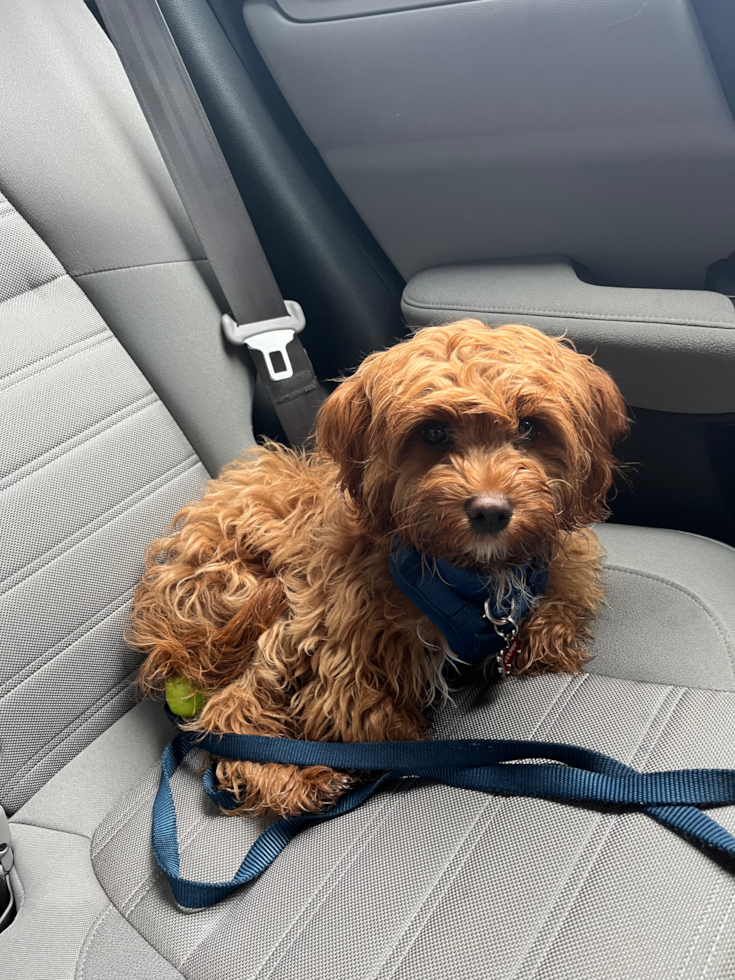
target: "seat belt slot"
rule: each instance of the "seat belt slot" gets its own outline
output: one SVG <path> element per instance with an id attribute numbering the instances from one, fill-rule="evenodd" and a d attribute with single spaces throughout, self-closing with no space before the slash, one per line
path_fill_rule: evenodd
<path id="1" fill-rule="evenodd" d="M 13 866 L 12 840 L 9 821 L 2 806 L 0 804 L 0 867 L 3 873 L 8 874 Z"/>
<path id="2" fill-rule="evenodd" d="M 14 863 L 10 825 L 8 819 L 2 806 L 0 804 L 0 932 L 9 925 L 15 914 L 15 904 L 13 892 L 10 884 L 9 875 Z"/>
<path id="3" fill-rule="evenodd" d="M 270 381 L 282 381 L 292 377 L 294 373 L 292 362 L 288 352 L 288 345 L 305 326 L 305 316 L 301 307 L 297 302 L 290 300 L 283 300 L 288 315 L 256 322 L 239 324 L 228 314 L 223 315 L 221 325 L 226 338 L 234 345 L 245 345 L 250 350 L 256 350 L 263 354 Z"/>

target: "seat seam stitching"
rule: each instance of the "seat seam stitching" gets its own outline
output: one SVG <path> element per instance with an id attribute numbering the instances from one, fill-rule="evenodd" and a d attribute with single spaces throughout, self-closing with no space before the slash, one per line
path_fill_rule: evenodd
<path id="1" fill-rule="evenodd" d="M 169 265 L 194 265 L 208 262 L 208 259 L 203 257 L 198 259 L 190 258 L 175 260 L 164 260 L 109 268 L 77 273 L 71 273 L 71 277 L 76 280 L 91 276 L 100 275 L 122 271 L 136 270 Z"/>
<path id="2" fill-rule="evenodd" d="M 662 697 L 657 708 L 645 729 L 641 734 L 636 747 L 630 755 L 630 766 L 639 769 L 648 760 L 665 729 L 674 711 L 686 693 L 686 688 L 676 688 L 672 685 L 667 685 L 669 693 Z M 550 953 L 569 916 L 569 911 L 580 894 L 592 871 L 606 842 L 621 819 L 618 814 L 613 814 L 613 819 L 609 821 L 607 828 L 602 825 L 606 814 L 598 813 L 590 832 L 589 841 L 597 828 L 602 827 L 603 834 L 567 904 L 567 911 L 563 913 L 561 918 L 548 941 L 528 980 L 534 980 Z M 646 739 L 665 707 L 668 699 L 673 693 L 673 702 L 669 707 L 663 720 L 658 734 L 644 755 L 643 759 L 638 758 L 638 754 Z M 515 980 L 527 959 L 534 944 L 530 943 L 524 956 L 515 969 L 512 980 Z M 558 903 L 561 892 L 558 892 L 552 907 L 545 915 L 544 922 L 548 921 L 553 909 Z M 573 872 L 579 863 L 579 858 L 567 875 L 564 883 L 569 882 Z M 540 935 L 540 929 L 537 929 L 534 939 Z"/>
<path id="3" fill-rule="evenodd" d="M 365 824 L 359 829 L 358 836 L 352 839 L 348 846 L 322 880 L 312 891 L 301 910 L 293 915 L 274 947 L 264 953 L 248 974 L 248 978 L 261 977 L 263 969 L 268 969 L 271 975 L 292 946 L 297 937 L 291 938 L 308 913 L 312 919 L 325 898 L 330 892 L 336 879 L 341 880 L 348 869 L 345 865 L 351 865 L 372 839 L 377 829 L 397 806 L 401 793 L 391 796 L 383 796 Z M 287 942 L 288 944 L 281 955 L 271 964 L 273 959 Z M 201 944 L 188 953 L 186 959 L 193 955 Z M 185 966 L 186 960 L 182 960 L 181 967 Z"/>
<path id="4" fill-rule="evenodd" d="M 435 879 L 430 885 L 428 891 L 415 905 L 413 911 L 399 935 L 366 980 L 377 980 L 384 968 L 390 968 L 391 957 L 397 953 L 397 961 L 389 974 L 384 974 L 385 980 L 392 980 L 421 935 L 422 918 L 425 923 L 454 884 L 473 856 L 478 841 L 489 829 L 509 804 L 506 798 L 490 797 L 480 810 L 452 852 L 444 862 Z M 407 940 L 403 950 L 398 952 L 401 940 Z M 465 847 L 467 852 L 460 855 Z"/>
<path id="5" fill-rule="evenodd" d="M 114 336 L 108 331 L 100 331 L 97 336 L 102 335 L 100 339 L 53 361 L 49 364 L 6 385 L 0 385 L 0 394 L 4 394 L 25 383 L 55 369 L 60 365 L 69 361 L 114 340 Z M 23 372 L 24 368 L 19 370 Z"/>
<path id="6" fill-rule="evenodd" d="M 640 767 L 648 762 L 661 737 L 664 733 L 678 707 L 689 693 L 689 688 L 675 685 L 664 685 L 669 689 L 669 694 L 662 697 L 660 704 L 631 758 L 630 766 L 641 771 Z M 644 753 L 643 758 L 639 759 L 637 754 L 643 747 L 646 738 L 658 721 L 659 731 L 648 749 Z M 671 696 L 671 703 L 667 711 L 663 714 L 669 696 Z"/>
<path id="7" fill-rule="evenodd" d="M 122 804 L 122 813 L 117 814 L 111 825 L 106 827 L 104 833 L 100 833 L 99 827 L 93 836 L 91 854 L 93 859 L 97 858 L 100 854 L 117 835 L 124 825 L 135 817 L 149 800 L 149 795 L 144 794 L 140 799 L 134 798 L 131 802 Z"/>
<path id="8" fill-rule="evenodd" d="M 94 860 L 104 850 L 125 824 L 135 817 L 149 800 L 150 793 L 144 793 L 141 797 L 133 797 L 131 801 L 129 794 L 117 803 L 115 810 L 115 816 L 111 823 L 107 822 L 112 818 L 112 812 L 107 815 L 96 829 L 92 839 L 91 855 Z M 106 825 L 103 832 L 103 823 Z"/>
<path id="9" fill-rule="evenodd" d="M 0 491 L 16 486 L 30 476 L 39 472 L 53 462 L 79 446 L 84 445 L 114 428 L 121 422 L 133 417 L 152 405 L 161 402 L 155 392 L 150 391 L 142 396 L 103 417 L 75 434 L 51 447 L 7 475 L 0 483 Z M 8 482 L 4 482 L 13 476 L 17 478 Z M 65 447 L 69 447 L 66 451 L 59 454 Z M 35 466 L 36 462 L 42 465 Z"/>
<path id="10" fill-rule="evenodd" d="M 122 913 L 127 917 L 132 915 L 140 904 L 163 877 L 163 873 L 156 864 L 152 874 L 143 878 L 121 905 L 124 911 Z M 197 834 L 207 819 L 206 815 L 201 815 L 179 840 L 179 857 L 181 858 L 196 839 Z M 190 950 L 181 961 L 177 958 L 174 964 L 177 970 L 194 950 Z"/>
<path id="11" fill-rule="evenodd" d="M 21 291 L 8 296 L 0 300 L 0 309 L 4 304 L 12 302 L 22 297 L 27 295 L 68 276 L 68 274 L 62 267 L 62 271 L 34 285 L 21 290 Z"/>
<path id="12" fill-rule="evenodd" d="M 268 980 L 276 969 L 293 947 L 304 930 L 323 906 L 336 885 L 340 882 L 374 837 L 376 833 L 398 806 L 403 794 L 399 792 L 381 802 L 379 809 L 374 813 L 357 838 L 352 841 L 349 846 L 311 896 L 302 911 L 292 919 L 287 930 L 281 937 L 276 947 L 267 953 L 253 969 L 248 977 Z M 267 969 L 269 973 L 262 973 Z"/>
<path id="13" fill-rule="evenodd" d="M 692 936 L 688 947 L 682 960 L 680 969 L 677 975 L 677 980 L 686 980 L 686 973 L 701 941 L 708 918 L 719 894 L 723 889 L 725 875 L 721 872 L 716 879 L 708 898 L 706 906 L 703 910 L 696 930 Z"/>
<path id="14" fill-rule="evenodd" d="M 145 793 L 140 798 L 124 799 L 117 806 L 115 819 L 105 827 L 102 833 L 102 823 L 98 826 L 92 840 L 92 857 L 96 859 L 120 831 L 122 827 L 136 816 L 149 800 L 151 793 Z M 111 818 L 111 813 L 106 819 Z M 137 886 L 133 893 L 137 892 Z"/>
<path id="15" fill-rule="evenodd" d="M 12 817 L 9 821 L 11 828 L 17 826 L 24 826 L 70 836 L 74 836 L 91 841 L 90 835 L 75 831 L 48 826 L 42 824 L 24 820 L 17 820 Z"/>
<path id="16" fill-rule="evenodd" d="M 459 859 L 459 864 L 448 878 L 447 873 L 452 862 L 456 860 L 463 846 L 485 817 L 487 818 L 482 833 L 486 833 L 488 829 L 507 805 L 509 801 L 492 797 L 482 808 L 432 885 L 428 893 L 415 907 L 413 913 L 401 934 L 371 974 L 369 980 L 375 980 L 394 954 L 402 938 L 406 937 L 412 926 L 427 907 L 430 899 L 434 896 L 432 907 L 427 913 L 427 917 L 446 893 L 471 858 L 477 844 L 477 840 L 468 850 L 464 857 Z M 575 677 L 570 677 L 564 687 L 560 690 L 547 709 L 531 729 L 530 737 L 538 736 L 555 706 L 563 699 L 567 704 L 585 678 L 583 674 L 580 683 L 574 686 Z M 386 980 L 392 980 L 420 935 L 420 930 L 406 944 L 390 974 L 386 976 Z"/>
<path id="17" fill-rule="evenodd" d="M 91 947 L 92 941 L 113 907 L 112 903 L 108 899 L 108 904 L 96 921 L 90 933 L 85 937 L 83 953 L 78 968 L 74 973 L 78 975 L 78 980 L 84 980 L 86 972 L 86 965 L 88 953 Z"/>
<path id="18" fill-rule="evenodd" d="M 717 951 L 724 930 L 727 923 L 731 916 L 732 911 L 735 904 L 735 894 L 733 894 L 728 905 L 725 915 L 724 915 L 703 970 L 702 978 L 706 978 L 710 971 L 710 967 Z"/>
<path id="19" fill-rule="evenodd" d="M 34 366 L 57 357 L 64 352 L 78 346 L 88 344 L 85 350 L 98 345 L 101 341 L 96 344 L 90 344 L 89 342 L 108 333 L 110 339 L 114 339 L 106 325 L 103 330 L 99 330 L 92 334 L 74 341 L 31 361 L 24 365 L 0 377 L 0 392 L 12 389 L 16 383 L 7 386 L 3 383 L 8 379 Z M 40 371 L 27 375 L 17 383 L 39 375 Z M 68 358 L 63 358 L 53 364 L 60 363 Z"/>
<path id="20" fill-rule="evenodd" d="M 95 517 L 49 549 L 5 579 L 0 581 L 0 600 L 60 559 L 70 555 L 80 543 L 86 543 L 91 540 L 100 532 L 110 527 L 120 518 L 128 514 L 140 504 L 149 499 L 195 467 L 199 461 L 196 453 L 192 452 L 186 459 L 160 474 L 152 480 L 140 487 L 131 495 Z M 79 540 L 74 540 L 100 521 L 105 521 L 88 534 Z M 20 579 L 16 578 L 19 574 L 34 565 L 36 566 Z M 58 552 L 40 565 L 36 564 L 53 552 Z M 17 579 L 6 590 L 1 587 L 12 579 Z M 63 548 L 67 543 L 74 541 L 68 548 Z M 103 520 L 112 514 L 110 521 Z"/>
<path id="21" fill-rule="evenodd" d="M 121 901 L 121 912 L 129 921 L 129 917 L 133 914 L 139 905 L 155 886 L 157 881 L 161 878 L 162 873 L 156 863 L 151 874 L 145 876 L 127 897 Z M 201 816 L 194 824 L 194 829 L 198 829 L 203 819 Z M 181 839 L 179 842 L 179 857 L 181 858 L 183 845 Z"/>
<path id="22" fill-rule="evenodd" d="M 689 588 L 655 573 L 647 572 L 615 564 L 606 564 L 604 568 L 659 582 L 685 595 L 703 610 L 714 626 L 719 634 L 727 655 L 733 679 L 735 679 L 735 662 L 730 642 L 730 632 L 716 613 L 703 598 Z"/>
<path id="23" fill-rule="evenodd" d="M 42 668 L 53 662 L 57 657 L 72 649 L 77 643 L 84 639 L 96 629 L 118 613 L 132 598 L 136 586 L 132 586 L 114 598 L 77 627 L 70 636 L 62 638 L 59 642 L 26 665 L 0 688 L 0 702 L 19 688 L 36 674 Z M 17 683 L 12 683 L 22 672 L 25 676 Z M 108 609 L 111 609 L 101 619 L 97 618 Z M 97 619 L 89 629 L 84 628 Z"/>
<path id="24" fill-rule="evenodd" d="M 41 761 L 40 756 L 48 753 L 58 748 L 78 731 L 84 724 L 92 719 L 111 703 L 135 685 L 135 680 L 138 670 L 138 666 L 130 672 L 77 716 L 29 759 L 25 762 L 23 766 L 13 774 L 14 784 L 13 788 L 17 789 L 31 777 Z M 4 784 L 2 790 L 8 789 L 8 784 Z"/>
<path id="25" fill-rule="evenodd" d="M 93 718 L 106 706 L 134 685 L 138 668 L 137 666 L 76 716 L 48 742 L 43 745 L 34 755 L 25 761 L 22 767 L 13 774 L 13 779 L 17 779 L 14 788 L 25 782 L 37 767 L 39 761 L 44 761 L 38 757 L 50 750 L 56 749 L 66 741 L 84 724 Z M 6 783 L 3 788 L 8 788 Z"/>
<path id="26" fill-rule="evenodd" d="M 543 728 L 548 732 L 556 723 L 567 708 L 576 697 L 581 687 L 587 683 L 589 678 L 588 674 L 583 673 L 572 677 L 568 683 L 551 704 L 534 730 L 536 733 Z"/>
<path id="27" fill-rule="evenodd" d="M 508 980 L 515 980 L 531 956 L 536 942 L 539 938 L 544 925 L 548 922 L 560 902 L 565 888 L 569 883 L 575 871 L 579 870 L 582 874 L 567 902 L 569 909 L 574 904 L 588 879 L 591 871 L 617 823 L 617 815 L 598 811 L 595 816 L 584 844 L 578 853 L 563 882 L 553 896 L 541 922 L 516 963 L 514 970 Z M 528 975 L 528 980 L 533 980 L 538 976 L 539 971 L 547 960 L 562 929 L 568 918 L 568 910 L 561 917 L 541 951 L 532 973 Z M 586 851 L 591 847 L 591 851 L 584 865 L 580 866 Z M 601 835 L 595 843 L 595 838 L 597 834 Z"/>

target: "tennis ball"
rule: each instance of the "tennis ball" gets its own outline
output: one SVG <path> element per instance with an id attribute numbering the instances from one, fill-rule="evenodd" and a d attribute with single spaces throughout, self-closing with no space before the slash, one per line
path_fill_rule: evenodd
<path id="1" fill-rule="evenodd" d="M 166 691 L 166 702 L 171 712 L 176 715 L 184 717 L 192 717 L 201 711 L 205 702 L 205 698 L 202 692 L 197 690 L 184 676 L 174 676 L 167 682 Z"/>

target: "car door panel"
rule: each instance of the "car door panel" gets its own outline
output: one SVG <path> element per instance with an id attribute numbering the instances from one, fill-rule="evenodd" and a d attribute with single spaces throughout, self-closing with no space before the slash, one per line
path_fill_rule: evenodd
<path id="1" fill-rule="evenodd" d="M 249 0 L 243 8 L 246 24 L 281 91 L 339 183 L 402 275 L 408 279 L 422 269 L 457 262 L 561 253 L 590 268 L 594 281 L 610 285 L 702 289 L 708 265 L 735 249 L 735 125 L 688 0 L 478 0 L 438 5 L 397 4 L 401 9 L 386 11 L 386 0 Z"/>

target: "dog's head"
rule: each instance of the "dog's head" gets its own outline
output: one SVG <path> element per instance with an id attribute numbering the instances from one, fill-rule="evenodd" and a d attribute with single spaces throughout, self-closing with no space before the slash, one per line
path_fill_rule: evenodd
<path id="1" fill-rule="evenodd" d="M 552 339 L 532 328 L 512 324 L 490 329 L 479 321 L 467 320 L 446 326 L 426 328 L 391 349 L 368 356 L 353 376 L 342 382 L 321 409 L 316 428 L 317 448 L 338 463 L 342 484 L 371 534 L 390 535 L 397 532 L 422 552 L 462 565 L 507 562 L 542 553 L 561 531 L 583 526 L 606 516 L 605 498 L 616 467 L 611 446 L 627 429 L 626 405 L 610 376 L 562 340 Z"/>

